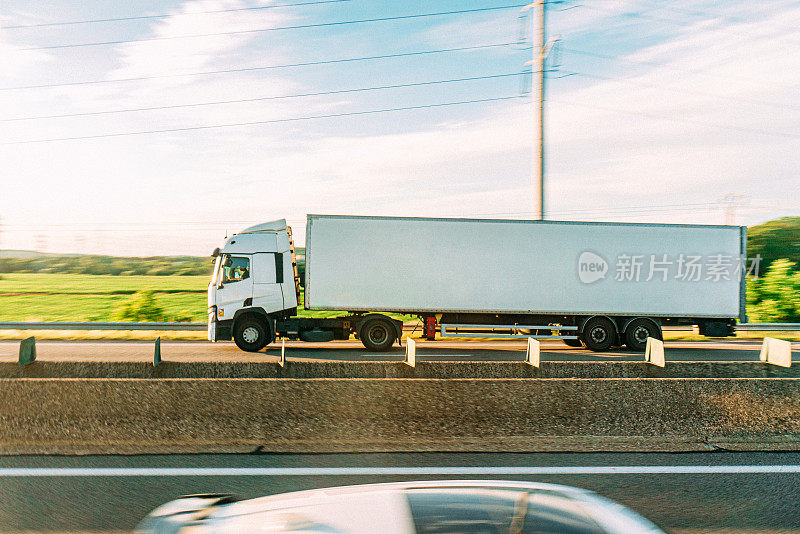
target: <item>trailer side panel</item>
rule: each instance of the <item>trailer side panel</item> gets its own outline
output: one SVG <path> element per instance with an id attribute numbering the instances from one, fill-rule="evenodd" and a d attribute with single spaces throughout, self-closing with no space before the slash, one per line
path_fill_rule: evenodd
<path id="1" fill-rule="evenodd" d="M 719 226 L 409 218 L 308 215 L 306 249 L 306 306 L 311 309 L 428 312 L 517 313 L 587 315 L 595 314 L 676 317 L 740 317 L 743 289 L 737 269 L 742 250 L 742 229 L 737 226 Z"/>

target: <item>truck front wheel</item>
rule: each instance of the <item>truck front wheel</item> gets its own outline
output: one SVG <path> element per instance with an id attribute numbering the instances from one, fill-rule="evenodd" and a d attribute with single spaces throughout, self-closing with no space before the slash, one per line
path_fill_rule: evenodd
<path id="1" fill-rule="evenodd" d="M 396 334 L 394 325 L 388 320 L 380 318 L 374 318 L 366 321 L 361 327 L 359 331 L 359 337 L 366 348 L 373 351 L 383 352 L 389 349 L 396 339 Z"/>
<path id="2" fill-rule="evenodd" d="M 236 321 L 234 329 L 234 340 L 236 344 L 241 350 L 249 352 L 258 352 L 270 342 L 268 329 L 265 321 L 257 317 L 251 316 L 247 316 Z"/>

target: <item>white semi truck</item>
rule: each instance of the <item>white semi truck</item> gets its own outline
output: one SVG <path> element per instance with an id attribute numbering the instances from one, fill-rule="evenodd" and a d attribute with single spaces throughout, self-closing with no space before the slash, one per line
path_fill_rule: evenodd
<path id="1" fill-rule="evenodd" d="M 624 344 L 633 350 L 643 350 L 648 337 L 661 338 L 661 325 L 697 325 L 701 334 L 718 338 L 734 334 L 736 320 L 745 322 L 745 275 L 746 227 L 660 224 L 307 215 L 304 281 L 300 283 L 291 230 L 283 220 L 257 225 L 230 236 L 213 254 L 217 259 L 208 291 L 210 341 L 233 339 L 244 351 L 258 351 L 279 337 L 315 342 L 348 339 L 354 334 L 370 350 L 385 351 L 401 339 L 402 323 L 387 313 L 411 314 L 422 318 L 424 336 L 497 337 L 520 335 L 562 339 L 569 345 L 604 351 Z M 296 316 L 303 284 L 306 310 L 336 310 L 344 312 L 338 317 L 313 318 Z"/>

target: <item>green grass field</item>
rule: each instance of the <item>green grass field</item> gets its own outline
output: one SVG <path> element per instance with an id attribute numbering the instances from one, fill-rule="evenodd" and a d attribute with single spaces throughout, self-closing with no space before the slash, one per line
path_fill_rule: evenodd
<path id="1" fill-rule="evenodd" d="M 208 276 L 124 276 L 69 274 L 0 274 L 0 321 L 55 321 L 104 322 L 119 321 L 118 311 L 140 291 L 153 291 L 156 302 L 169 321 L 206 322 L 206 291 Z M 119 331 L 94 331 L 90 332 L 70 331 L 42 331 L 34 333 L 38 338 L 107 339 L 151 339 L 154 333 Z M 162 337 L 176 339 L 205 339 L 204 332 L 163 332 Z M 701 340 L 706 338 L 690 332 L 665 332 L 665 338 L 675 340 Z M 299 316 L 330 317 L 341 315 L 341 311 L 306 311 L 301 306 L 298 311 Z M 15 339 L 31 335 L 31 331 L 0 331 L 0 338 Z M 784 339 L 799 340 L 799 332 L 774 332 L 768 335 Z M 757 339 L 766 335 L 761 332 L 741 332 L 736 337 Z M 415 316 L 392 315 L 406 322 L 417 321 Z"/>
<path id="2" fill-rule="evenodd" d="M 166 293 L 179 292 L 192 292 L 205 294 L 209 276 L 127 276 L 68 274 L 29 274 L 13 273 L 11 274 L 0 274 L 0 294 L 16 293 L 79 294 L 129 294 L 139 291 L 149 290 Z"/>
<path id="3" fill-rule="evenodd" d="M 206 322 L 207 318 L 206 290 L 209 278 L 205 276 L 129 276 L 66 274 L 25 274 L 14 273 L 0 275 L 0 321 L 52 321 L 107 322 L 120 320 L 117 316 L 118 310 L 139 291 L 153 291 L 157 305 L 162 308 L 168 321 Z M 341 315 L 341 311 L 306 311 L 301 306 L 297 314 L 301 316 L 330 317 Z M 403 320 L 412 320 L 411 316 L 398 316 Z"/>
<path id="4" fill-rule="evenodd" d="M 65 274 L 20 274 L 0 274 L 0 321 L 72 321 L 85 322 L 118 320 L 117 311 L 138 291 L 153 291 L 157 302 L 168 318 L 201 322 L 206 320 L 206 285 L 209 279 L 204 276 L 120 276 Z"/>

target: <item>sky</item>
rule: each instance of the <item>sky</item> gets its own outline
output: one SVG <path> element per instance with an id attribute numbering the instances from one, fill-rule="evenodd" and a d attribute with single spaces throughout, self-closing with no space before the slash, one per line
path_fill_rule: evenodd
<path id="1" fill-rule="evenodd" d="M 529 64 L 536 21 L 511 0 L 447 0 L 394 2 L 386 0 L 142 0 L 136 2 L 4 0 L 0 7 L 0 248 L 135 256 L 208 254 L 228 234 L 260 222 L 286 218 L 302 245 L 306 213 L 495 218 L 533 217 L 535 117 Z M 557 42 L 548 58 L 545 123 L 545 208 L 547 219 L 754 225 L 782 216 L 800 215 L 800 2 L 592 0 L 549 2 L 546 34 Z"/>

